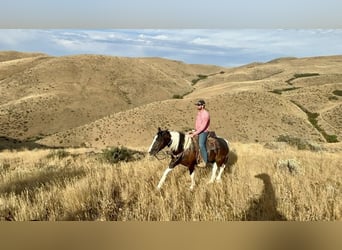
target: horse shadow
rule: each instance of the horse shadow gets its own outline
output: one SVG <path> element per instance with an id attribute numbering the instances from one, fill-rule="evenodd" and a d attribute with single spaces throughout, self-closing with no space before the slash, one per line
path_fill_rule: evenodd
<path id="1" fill-rule="evenodd" d="M 21 140 L 5 136 L 0 136 L 0 152 L 6 150 L 19 150 L 26 149 L 30 150 L 37 149 L 60 149 L 63 147 L 53 147 L 40 144 L 35 141 L 31 140 Z"/>
<path id="2" fill-rule="evenodd" d="M 277 202 L 274 189 L 271 180 L 270 175 L 264 173 L 254 176 L 263 181 L 264 187 L 262 192 L 258 199 L 252 199 L 250 202 L 249 208 L 245 211 L 243 221 L 285 221 L 288 219 L 277 210 Z"/>
<path id="3" fill-rule="evenodd" d="M 0 184 L 0 194 L 9 194 L 13 193 L 16 195 L 20 195 L 25 191 L 29 191 L 27 192 L 33 191 L 50 183 L 57 183 L 65 180 L 66 176 L 71 179 L 72 178 L 80 178 L 84 177 L 87 173 L 83 170 L 73 169 L 55 169 L 48 172 L 39 173 L 34 176 L 29 176 L 25 178 L 18 180 L 14 180 L 6 184 L 7 185 Z"/>
<path id="4" fill-rule="evenodd" d="M 238 156 L 236 151 L 234 150 L 230 150 L 228 154 L 228 161 L 226 162 L 226 166 L 229 174 L 232 174 L 233 172 L 233 168 L 237 162 L 238 160 Z"/>

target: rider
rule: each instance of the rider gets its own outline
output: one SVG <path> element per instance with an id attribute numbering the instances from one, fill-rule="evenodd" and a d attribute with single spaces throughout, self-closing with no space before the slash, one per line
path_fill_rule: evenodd
<path id="1" fill-rule="evenodd" d="M 210 124 L 210 117 L 209 113 L 205 108 L 205 101 L 201 99 L 195 104 L 197 107 L 198 112 L 197 115 L 195 125 L 195 131 L 189 134 L 192 137 L 196 136 L 194 135 L 199 135 L 199 145 L 201 154 L 203 161 L 203 163 L 199 164 L 200 167 L 204 167 L 207 166 L 208 162 L 208 158 L 206 146 L 206 142 L 208 133 L 208 129 Z"/>

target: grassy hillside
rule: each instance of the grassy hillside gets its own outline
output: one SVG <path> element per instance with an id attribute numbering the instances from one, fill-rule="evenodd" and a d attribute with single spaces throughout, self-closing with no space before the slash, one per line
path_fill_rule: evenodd
<path id="1" fill-rule="evenodd" d="M 302 137 L 319 143 L 324 141 L 322 135 L 308 122 L 305 114 L 292 103 L 280 98 L 276 95 L 268 93 L 252 92 L 248 91 L 239 93 L 219 95 L 218 97 L 207 98 L 208 108 L 212 117 L 211 122 L 211 128 L 220 135 L 232 141 L 249 142 L 261 142 L 274 141 L 281 135 L 286 134 L 296 137 Z M 116 146 L 121 145 L 138 148 L 147 148 L 158 127 L 168 128 L 172 130 L 186 131 L 194 127 L 194 120 L 197 111 L 194 105 L 196 99 L 184 99 L 182 100 L 170 100 L 154 103 L 109 116 L 92 123 L 74 129 L 59 133 L 41 140 L 38 142 L 45 145 L 54 146 L 80 146 L 84 145 L 102 148 L 108 146 Z"/>

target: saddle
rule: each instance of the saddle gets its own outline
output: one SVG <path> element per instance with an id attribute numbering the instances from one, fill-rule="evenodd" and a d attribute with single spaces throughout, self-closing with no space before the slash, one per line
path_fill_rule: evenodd
<path id="1" fill-rule="evenodd" d="M 208 155 L 210 151 L 214 151 L 216 154 L 216 152 L 218 148 L 216 142 L 217 144 L 217 137 L 215 132 L 213 131 L 209 131 L 207 136 L 206 145 Z M 199 148 L 199 136 L 197 135 L 193 137 L 195 150 L 196 154 L 197 163 L 199 163 L 200 162 L 202 157 L 201 156 Z"/>

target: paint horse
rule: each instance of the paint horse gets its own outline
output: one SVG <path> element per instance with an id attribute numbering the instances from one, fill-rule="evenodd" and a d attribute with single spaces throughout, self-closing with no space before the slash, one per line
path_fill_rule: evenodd
<path id="1" fill-rule="evenodd" d="M 175 131 L 162 130 L 158 127 L 158 131 L 154 138 L 148 151 L 150 155 L 155 156 L 160 151 L 166 147 L 169 147 L 171 152 L 171 160 L 168 167 L 164 172 L 158 184 L 157 188 L 160 189 L 165 181 L 167 176 L 177 165 L 181 164 L 188 167 L 191 179 L 191 184 L 190 188 L 191 190 L 195 187 L 194 172 L 195 168 L 198 164 L 199 148 L 197 140 L 184 133 Z M 228 161 L 229 146 L 227 140 L 223 138 L 214 136 L 216 137 L 208 137 L 207 142 L 208 162 L 213 163 L 212 174 L 209 183 L 213 183 L 214 181 L 221 182 L 221 176 Z M 216 177 L 217 168 L 220 168 L 217 176 Z"/>

